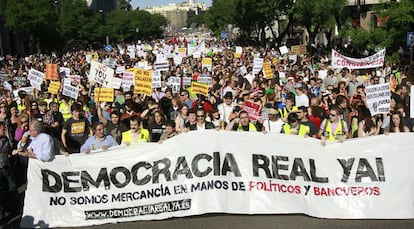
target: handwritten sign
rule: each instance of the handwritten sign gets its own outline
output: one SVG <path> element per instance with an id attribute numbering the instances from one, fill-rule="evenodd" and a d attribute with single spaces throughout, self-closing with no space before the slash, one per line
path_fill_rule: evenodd
<path id="1" fill-rule="evenodd" d="M 95 88 L 94 93 L 94 97 L 96 101 L 101 102 L 113 102 L 114 100 L 114 89 L 112 88 Z"/>
<path id="2" fill-rule="evenodd" d="M 50 92 L 52 94 L 58 94 L 59 88 L 60 90 L 61 83 L 58 81 L 51 81 L 48 88 L 48 92 Z"/>
<path id="3" fill-rule="evenodd" d="M 135 79 L 134 88 L 134 93 L 139 94 L 144 94 L 148 96 L 151 96 L 152 92 L 152 72 L 151 70 L 135 69 L 134 75 Z"/>
<path id="4" fill-rule="evenodd" d="M 208 96 L 208 85 L 202 83 L 196 82 L 192 82 L 191 87 L 192 93 L 196 94 L 200 94 L 206 96 Z"/>
<path id="5" fill-rule="evenodd" d="M 106 88 L 110 87 L 110 85 L 111 85 L 114 73 L 114 70 L 111 68 L 103 64 L 96 62 L 92 62 L 91 64 L 91 68 L 89 76 L 89 80 L 93 82 L 96 82 Z"/>
<path id="6" fill-rule="evenodd" d="M 29 72 L 29 76 L 28 78 L 30 82 L 30 84 L 34 87 L 39 90 L 41 90 L 41 85 L 45 76 L 45 74 L 32 68 Z"/>

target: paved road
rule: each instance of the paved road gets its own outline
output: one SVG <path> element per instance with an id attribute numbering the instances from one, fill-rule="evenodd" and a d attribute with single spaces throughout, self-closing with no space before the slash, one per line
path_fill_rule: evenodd
<path id="1" fill-rule="evenodd" d="M 207 215 L 179 218 L 175 218 L 158 221 L 142 221 L 114 224 L 107 224 L 81 228 L 96 229 L 111 229 L 115 228 L 136 229 L 184 229 L 188 228 L 193 229 L 263 229 L 273 228 L 290 229 L 296 229 L 300 228 L 313 229 L 340 229 L 345 228 L 360 229 L 405 229 L 414 228 L 414 219 L 406 220 L 348 220 L 322 219 L 310 217 L 303 215 L 237 215 L 215 214 L 207 214 Z M 18 228 L 19 217 L 12 223 L 3 228 Z M 68 229 L 79 229 L 79 227 L 65 228 Z"/>

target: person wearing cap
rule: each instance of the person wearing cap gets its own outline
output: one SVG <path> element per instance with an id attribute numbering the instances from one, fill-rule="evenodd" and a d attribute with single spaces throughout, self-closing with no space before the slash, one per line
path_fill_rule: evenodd
<path id="1" fill-rule="evenodd" d="M 53 115 L 49 112 L 48 111 L 47 106 L 47 102 L 43 101 L 40 101 L 38 105 L 38 112 L 35 113 L 34 118 L 38 120 L 39 122 L 43 123 L 46 133 L 50 134 L 51 130 L 50 131 L 51 125 L 54 121 L 53 119 Z"/>
<path id="2" fill-rule="evenodd" d="M 302 106 L 309 107 L 309 97 L 304 92 L 304 88 L 302 83 L 296 83 L 294 86 L 295 89 L 297 94 L 295 97 L 295 104 L 297 107 Z"/>
<path id="3" fill-rule="evenodd" d="M 287 118 L 288 122 L 284 124 L 282 129 L 281 132 L 281 133 L 294 135 L 298 135 L 302 137 L 304 137 L 308 135 L 310 131 L 310 128 L 307 126 L 303 124 L 299 123 L 299 119 L 297 114 L 295 113 L 290 113 Z"/>
<path id="4" fill-rule="evenodd" d="M 233 94 L 229 91 L 225 93 L 223 97 L 224 102 L 220 104 L 216 107 L 219 111 L 220 115 L 226 123 L 229 123 L 230 114 L 232 113 L 234 107 L 233 100 Z"/>
<path id="5" fill-rule="evenodd" d="M 82 109 L 81 105 L 75 103 L 71 107 L 72 114 L 72 118 L 70 118 L 64 123 L 63 128 L 61 135 L 61 139 L 64 147 L 66 148 L 69 153 L 80 153 L 80 147 L 84 144 L 88 137 L 90 132 L 89 121 L 88 123 L 87 119 L 81 116 Z"/>
<path id="6" fill-rule="evenodd" d="M 280 119 L 278 110 L 277 110 L 273 108 L 269 108 L 267 109 L 268 119 L 263 120 L 263 130 L 266 134 L 268 132 L 281 133 L 282 127 L 284 123 L 281 119 Z"/>

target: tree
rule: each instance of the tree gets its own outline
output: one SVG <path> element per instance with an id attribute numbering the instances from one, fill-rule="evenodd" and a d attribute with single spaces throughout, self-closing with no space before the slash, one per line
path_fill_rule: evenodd
<path id="1" fill-rule="evenodd" d="M 117 9 L 126 11 L 130 11 L 132 10 L 132 6 L 130 5 L 129 1 L 125 0 L 117 0 Z"/>
<path id="2" fill-rule="evenodd" d="M 20 32 L 30 36 L 30 40 L 32 47 L 36 44 L 38 51 L 40 51 L 40 44 L 47 44 L 55 33 L 56 23 L 57 19 L 57 15 L 55 7 L 53 1 L 47 0 L 7 0 L 6 7 L 4 13 L 7 27 L 17 32 Z"/>
<path id="3" fill-rule="evenodd" d="M 102 27 L 99 25 L 103 23 L 102 19 L 87 6 L 85 1 L 81 0 L 66 0 L 62 2 L 61 12 L 59 16 L 58 27 L 59 34 L 67 41 L 76 43 L 79 42 L 85 44 L 90 43 L 97 40 L 98 38 L 102 38 Z"/>
<path id="4" fill-rule="evenodd" d="M 233 24 L 235 20 L 236 11 L 234 6 L 238 0 L 213 0 L 212 5 L 209 10 L 205 13 L 205 22 L 208 28 L 209 28 L 217 35 L 218 35 L 223 31 L 227 29 L 227 26 Z"/>

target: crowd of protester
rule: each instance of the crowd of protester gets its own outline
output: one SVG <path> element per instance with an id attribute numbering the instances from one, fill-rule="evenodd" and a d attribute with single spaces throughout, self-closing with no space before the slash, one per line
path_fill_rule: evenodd
<path id="1" fill-rule="evenodd" d="M 44 161 L 52 161 L 55 154 L 89 153 L 96 150 L 107 150 L 112 146 L 156 142 L 161 143 L 184 132 L 212 129 L 220 131 L 244 131 L 287 134 L 321 139 L 322 146 L 333 140 L 343 143 L 346 139 L 364 137 L 395 132 L 412 132 L 414 123 L 410 116 L 410 83 L 407 79 L 407 71 L 404 67 L 387 64 L 381 68 L 364 70 L 332 69 L 326 56 L 303 54 L 293 60 L 273 49 L 244 47 L 240 57 L 235 57 L 234 47 L 227 47 L 225 42 L 211 37 L 205 45 L 212 50 L 208 54 L 213 60 L 211 71 L 202 67 L 201 59 L 187 55 L 178 66 L 169 58 L 169 70 L 161 72 L 162 87 L 153 89 L 152 97 L 133 93 L 133 86 L 130 90 L 116 89 L 113 102 L 95 102 L 92 89 L 98 85 L 88 82 L 89 63 L 86 50 L 79 50 L 57 55 L 36 54 L 21 58 L 7 56 L 0 64 L 0 70 L 3 74 L 3 82 L 9 83 L 13 89 L 0 84 L 0 179 L 1 183 L 0 218 L 4 217 L 4 193 L 15 190 L 17 185 L 23 184 L 28 157 Z M 29 94 L 13 84 L 13 77 L 26 77 L 31 68 L 44 72 L 47 63 L 69 68 L 72 74 L 81 75 L 81 80 L 76 86 L 80 89 L 77 101 L 62 95 L 60 90 L 56 96 L 48 92 L 49 81 L 45 80 L 41 89 Z M 364 92 L 366 86 L 390 82 L 391 97 L 390 114 L 370 115 Z M 111 50 L 91 50 L 99 55 L 97 61 L 101 62 L 107 58 L 115 59 L 117 65 L 132 68 L 144 59 L 151 66 L 156 58 L 156 52 L 148 49 L 143 56 L 132 58 L 123 50 L 115 48 Z M 194 95 L 188 87 L 182 85 L 178 94 L 166 83 L 171 76 L 196 80 L 201 77 L 213 77 L 208 96 Z M 265 77 L 262 71 L 257 74 L 253 74 L 253 59 L 255 55 L 271 62 L 272 77 Z M 244 107 L 247 101 L 260 104 L 260 115 L 253 120 Z M 153 41 L 147 45 L 160 48 L 164 44 L 187 47 L 181 38 L 173 41 Z M 12 179 L 12 173 L 21 179 Z"/>

